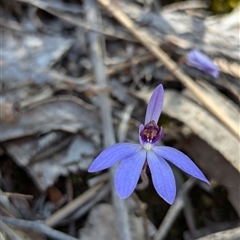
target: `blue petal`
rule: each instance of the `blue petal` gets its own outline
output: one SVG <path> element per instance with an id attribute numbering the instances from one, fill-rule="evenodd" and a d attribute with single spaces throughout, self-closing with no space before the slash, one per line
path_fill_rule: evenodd
<path id="1" fill-rule="evenodd" d="M 219 72 L 218 68 L 208 56 L 201 52 L 197 50 L 191 50 L 187 55 L 187 64 L 191 66 L 195 67 L 201 70 L 210 75 L 211 75 L 215 78 L 217 78 L 219 74 Z"/>
<path id="2" fill-rule="evenodd" d="M 172 163 L 183 171 L 190 175 L 207 183 L 208 184 L 210 184 L 202 172 L 193 162 L 190 158 L 178 150 L 174 148 L 170 147 L 162 146 L 160 147 L 154 147 L 154 149 L 153 149 L 156 153 Z"/>
<path id="3" fill-rule="evenodd" d="M 155 151 L 149 150 L 151 151 L 148 151 L 147 159 L 149 167 L 151 172 L 153 184 L 157 192 L 164 200 L 170 204 L 174 202 L 176 194 L 176 188 L 175 179 L 171 168 L 165 160 L 154 152 Z"/>
<path id="4" fill-rule="evenodd" d="M 160 83 L 155 89 L 150 99 L 147 109 L 145 119 L 145 124 L 149 123 L 152 119 L 153 120 L 157 123 L 159 119 L 162 110 L 164 95 L 164 90 L 162 85 Z"/>
<path id="5" fill-rule="evenodd" d="M 142 149 L 136 153 L 132 156 L 122 161 L 121 162 L 116 172 L 114 181 L 116 190 L 118 193 L 120 198 L 124 199 L 131 195 L 134 190 L 135 189 L 140 175 L 144 164 L 146 160 L 146 151 Z"/>
<path id="6" fill-rule="evenodd" d="M 139 151 L 142 147 L 140 144 L 126 143 L 118 143 L 109 147 L 100 153 L 95 159 L 90 166 L 88 170 L 88 172 L 94 172 L 102 170 L 108 168 L 112 166 L 117 162 L 121 160 L 123 160 L 133 155 Z"/>

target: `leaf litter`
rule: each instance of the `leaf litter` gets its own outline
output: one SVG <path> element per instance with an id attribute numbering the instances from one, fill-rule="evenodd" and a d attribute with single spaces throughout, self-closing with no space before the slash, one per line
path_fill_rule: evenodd
<path id="1" fill-rule="evenodd" d="M 1 6 L 4 19 L 0 27 L 3 34 L 1 49 L 1 144 L 1 210 L 5 224 L 1 232 L 7 240 L 17 236 L 21 239 L 44 239 L 48 237 L 58 239 L 89 239 L 101 228 L 103 236 L 111 236 L 111 239 L 118 239 L 118 226 L 115 222 L 118 216 L 114 215 L 107 180 L 86 173 L 92 161 L 103 148 L 102 139 L 103 132 L 97 95 L 110 93 L 109 103 L 112 109 L 113 121 L 117 137 L 136 142 L 137 129 L 144 116 L 146 105 L 145 101 L 159 83 L 163 84 L 166 90 L 163 112 L 167 120 L 162 120 L 166 130 L 162 144 L 170 144 L 189 154 L 213 183 L 208 189 L 201 185 L 195 184 L 189 195 L 193 206 L 185 204 L 186 209 L 193 209 L 197 214 L 191 215 L 198 223 L 194 229 L 187 223 L 188 215 L 178 215 L 166 233 L 169 239 L 181 239 L 190 234 L 200 238 L 216 232 L 222 237 L 229 233 L 234 236 L 236 224 L 240 214 L 239 205 L 239 167 L 238 140 L 232 132 L 206 109 L 191 91 L 186 89 L 167 69 L 163 63 L 157 62 L 154 58 L 122 24 L 116 21 L 101 8 L 102 28 L 92 27 L 85 20 L 78 26 L 76 19 L 85 19 L 84 6 L 77 1 L 68 2 L 63 0 L 50 3 L 46 1 L 23 0 L 15 1 L 10 12 L 5 0 Z M 224 113 L 238 125 L 239 113 L 237 94 L 239 90 L 239 77 L 236 70 L 239 56 L 239 38 L 237 32 L 236 10 L 224 16 L 197 18 L 186 11 L 160 12 L 146 11 L 147 6 L 141 3 L 120 1 L 118 7 L 153 38 L 152 44 L 160 45 L 172 59 L 178 63 L 180 68 L 192 78 L 196 79 L 204 94 L 213 100 Z M 155 196 L 150 186 L 145 190 L 136 192 L 138 198 L 130 197 L 136 211 L 132 213 L 129 207 L 133 239 L 150 239 L 160 226 L 168 207 Z M 93 63 L 89 55 L 88 42 L 85 34 L 91 29 L 104 34 L 105 45 L 103 58 L 110 84 L 105 90 L 96 86 L 92 70 Z M 196 46 L 219 64 L 220 76 L 216 79 L 183 63 L 181 58 Z M 35 226 L 37 220 L 44 220 L 64 210 L 64 206 L 70 206 L 55 225 L 68 226 L 68 233 L 64 234 L 62 229 L 45 228 L 48 222 L 41 229 Z M 76 214 L 69 214 L 78 195 L 80 197 Z M 196 200 L 192 196 L 196 190 L 199 195 L 199 205 L 195 204 Z M 23 229 L 31 229 L 37 232 L 35 237 Z M 224 28 L 224 34 L 217 34 L 219 27 Z M 72 194 L 73 198 L 67 204 L 67 197 Z M 94 186 L 90 184 L 89 178 L 96 181 Z M 221 213 L 213 212 L 226 206 Z M 105 211 L 109 212 L 109 218 L 105 219 Z M 183 227 L 178 227 L 179 222 L 185 222 Z M 113 229 L 109 228 L 109 224 L 113 224 Z M 225 190 L 228 197 L 224 197 Z M 223 222 L 230 223 L 223 226 Z M 105 187 L 99 188 L 97 184 Z"/>

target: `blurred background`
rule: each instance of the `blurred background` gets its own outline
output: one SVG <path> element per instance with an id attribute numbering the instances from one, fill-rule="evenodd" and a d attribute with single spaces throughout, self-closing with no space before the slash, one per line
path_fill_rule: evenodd
<path id="1" fill-rule="evenodd" d="M 207 239 L 235 240 L 240 239 L 239 217 L 240 213 L 239 116 L 240 61 L 240 9 L 239 0 L 183 1 L 157 0 L 50 0 L 0 0 L 1 56 L 1 97 L 0 192 L 0 240 L 44 240 L 48 239 L 69 240 L 159 240 L 163 239 L 174 240 Z M 154 89 L 159 84 L 163 84 L 165 91 L 164 105 L 158 125 L 163 127 L 164 135 L 160 144 L 177 148 L 189 156 L 199 167 L 211 182 L 210 186 L 194 180 L 173 166 L 178 192 L 175 202 L 171 206 L 158 195 L 152 185 L 151 174 L 147 171 L 150 181 L 145 189 L 136 191 L 124 201 L 117 198 L 112 182 L 113 173 L 107 170 L 97 173 L 88 173 L 87 169 L 96 156 L 105 148 L 115 142 L 138 142 L 138 127 L 144 120 L 147 104 Z M 218 67 L 219 74 L 216 78 L 208 72 L 187 64 L 188 53 L 194 49 L 203 53 Z"/>

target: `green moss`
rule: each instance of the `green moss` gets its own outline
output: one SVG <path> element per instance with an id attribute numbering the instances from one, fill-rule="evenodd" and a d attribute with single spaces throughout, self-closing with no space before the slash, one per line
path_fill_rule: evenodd
<path id="1" fill-rule="evenodd" d="M 210 9 L 208 10 L 212 11 L 213 14 L 219 14 L 228 13 L 232 11 L 239 3 L 240 5 L 240 0 L 203 0 L 203 2 L 210 3 Z M 172 3 L 175 2 L 175 3 L 180 2 L 185 2 L 181 0 L 165 0 L 164 3 L 164 5 L 167 5 Z"/>
<path id="2" fill-rule="evenodd" d="M 211 9 L 214 13 L 218 14 L 231 12 L 240 2 L 239 0 L 212 0 L 211 3 L 212 3 L 211 5 Z"/>

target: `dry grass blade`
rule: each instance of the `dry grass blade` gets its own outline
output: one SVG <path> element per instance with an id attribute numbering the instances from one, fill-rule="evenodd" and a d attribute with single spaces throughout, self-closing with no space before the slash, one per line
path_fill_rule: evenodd
<path id="1" fill-rule="evenodd" d="M 95 194 L 94 198 L 89 199 L 88 201 L 70 216 L 69 217 L 62 220 L 56 225 L 58 226 L 62 226 L 67 225 L 75 221 L 81 217 L 85 214 L 90 210 L 108 194 L 109 194 L 110 190 L 110 184 L 106 184 Z"/>
<path id="2" fill-rule="evenodd" d="M 14 240 L 24 240 L 18 236 L 14 231 L 3 222 L 0 219 L 1 232 L 9 238 L 9 239 Z M 5 237 L 4 239 L 0 237 L 1 240 L 3 240 L 1 239 L 5 240 Z"/>
<path id="3" fill-rule="evenodd" d="M 152 43 L 153 41 L 151 36 L 147 35 L 144 31 L 139 29 L 137 25 L 113 2 L 109 0 L 98 0 L 102 5 L 104 7 L 121 23 L 149 50 L 155 57 L 163 63 L 172 74 L 182 82 L 185 86 L 191 90 L 206 108 L 222 122 L 231 130 L 234 135 L 238 138 L 240 137 L 239 127 L 227 116 L 224 115 L 220 107 L 213 102 L 201 89 L 193 80 L 179 69 L 177 64 L 172 60 L 169 57 L 165 52 L 156 45 Z"/>
<path id="4" fill-rule="evenodd" d="M 146 54 L 148 55 L 141 56 L 137 56 L 132 58 L 131 61 L 127 61 L 123 63 L 115 64 L 117 65 L 109 66 L 106 70 L 106 74 L 109 76 L 119 73 L 131 67 L 131 63 L 133 65 L 145 64 L 143 63 L 149 62 L 154 60 L 156 58 L 150 54 Z M 51 77 L 55 79 L 56 80 L 72 84 L 79 85 L 83 85 L 90 82 L 94 81 L 94 76 L 91 74 L 87 74 L 79 78 L 73 77 L 68 76 L 53 70 L 46 70 L 45 72 Z M 92 85 L 88 87 L 91 88 Z"/>
<path id="5" fill-rule="evenodd" d="M 0 194 L 4 195 L 8 197 L 20 198 L 29 199 L 29 200 L 33 199 L 33 196 L 32 195 L 28 195 L 16 193 L 8 192 L 0 192 Z"/>
<path id="6" fill-rule="evenodd" d="M 29 221 L 11 218 L 1 216 L 1 220 L 8 225 L 10 225 L 25 229 L 37 231 L 37 232 L 45 234 L 48 237 L 52 239 L 65 240 L 77 240 L 77 238 L 72 237 L 66 234 L 50 228 L 51 227 L 46 226 L 42 223 L 37 221 Z"/>
<path id="7" fill-rule="evenodd" d="M 160 240 L 164 239 L 172 224 L 178 215 L 181 210 L 183 209 L 184 205 L 185 196 L 188 191 L 193 187 L 196 182 L 196 180 L 192 178 L 190 178 L 187 182 L 186 181 L 180 190 L 173 205 L 170 208 L 159 228 L 154 237 L 154 240 Z"/>
<path id="8" fill-rule="evenodd" d="M 64 218 L 69 215 L 75 211 L 84 203 L 93 197 L 96 193 L 96 192 L 100 190 L 104 184 L 104 182 L 100 182 L 75 199 L 65 206 L 55 213 L 49 218 L 45 221 L 45 224 L 48 226 L 54 226 L 60 221 Z"/>
<path id="9" fill-rule="evenodd" d="M 209 4 L 205 2 L 201 1 L 200 1 L 194 0 L 196 1 L 192 1 L 176 2 L 168 5 L 163 8 L 163 11 L 168 12 L 172 12 L 182 10 L 188 10 L 192 9 L 205 8 L 203 9 L 209 8 Z"/>

